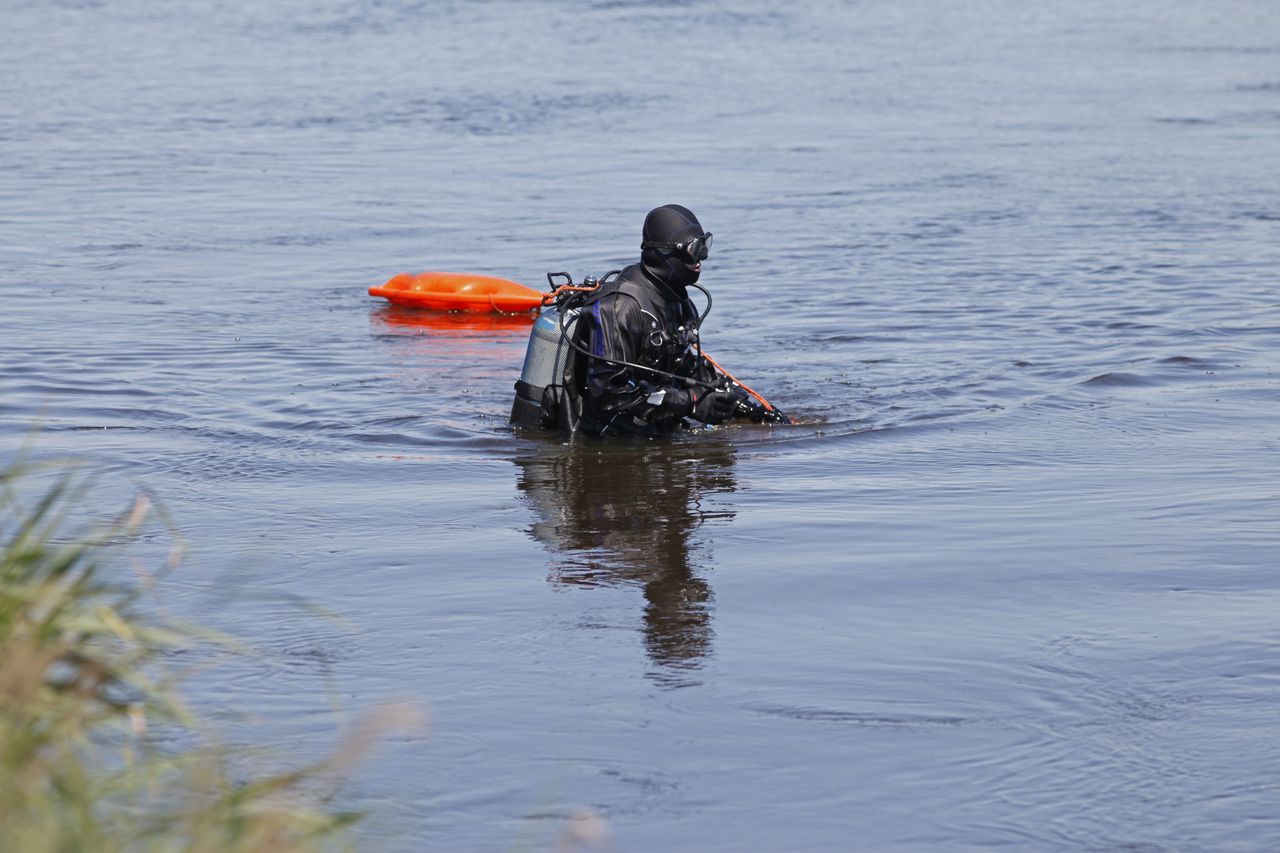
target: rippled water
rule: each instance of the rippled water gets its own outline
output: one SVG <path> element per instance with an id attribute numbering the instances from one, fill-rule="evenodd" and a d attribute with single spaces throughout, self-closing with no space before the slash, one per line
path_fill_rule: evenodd
<path id="1" fill-rule="evenodd" d="M 406 696 L 429 703 L 431 733 L 392 740 L 345 791 L 343 804 L 372 812 L 360 833 L 371 850 L 479 850 L 544 845 L 576 805 L 603 813 L 621 850 L 1265 850 L 1280 845 L 1280 750 L 1275 737 L 1280 641 L 1276 332 L 1280 332 L 1280 14 L 1271 2 L 1012 3 L 508 2 L 67 3 L 10 3 L 0 50 L 0 448 L 11 458 L 36 422 L 40 454 L 81 454 L 102 472 L 101 503 L 145 487 L 166 504 L 193 555 L 164 590 L 165 605 L 246 637 L 265 654 L 200 676 L 193 701 L 211 714 L 249 710 L 242 737 L 279 744 L 285 756 L 320 755 L 347 713 Z M 364 291 L 403 270 L 461 269 L 539 283 L 548 269 L 599 274 L 633 258 L 644 211 L 668 201 L 689 205 L 718 237 L 703 278 L 717 299 L 703 337 L 716 358 L 805 422 L 793 428 L 726 428 L 662 442 L 567 443 L 512 432 L 505 423 L 528 322 L 443 318 L 389 309 Z"/>

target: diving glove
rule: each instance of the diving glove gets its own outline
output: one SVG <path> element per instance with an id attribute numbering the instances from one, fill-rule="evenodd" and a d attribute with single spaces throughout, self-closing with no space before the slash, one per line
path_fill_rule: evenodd
<path id="1" fill-rule="evenodd" d="M 741 406 L 750 398 L 740 387 L 731 385 L 706 391 L 697 401 L 694 407 L 692 416 L 703 423 L 712 424 L 721 424 L 738 415 Z"/>

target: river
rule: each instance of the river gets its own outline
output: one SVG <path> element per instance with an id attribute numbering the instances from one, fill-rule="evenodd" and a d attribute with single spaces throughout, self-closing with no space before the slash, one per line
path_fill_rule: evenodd
<path id="1" fill-rule="evenodd" d="M 188 547 L 184 566 L 160 586 L 163 607 L 242 637 L 260 653 L 198 673 L 190 702 L 246 742 L 272 744 L 285 761 L 319 757 L 361 710 L 408 698 L 430 710 L 429 732 L 391 736 L 345 786 L 339 805 L 369 812 L 356 834 L 368 850 L 541 850 L 581 806 L 604 817 L 618 851 L 1254 851 L 1280 848 L 1280 506 L 1277 335 L 1280 330 L 1280 10 L 1265 0 L 1032 3 L 490 0 L 165 3 L 13 0 L 0 39 L 0 452 L 81 457 L 99 475 L 95 501 L 111 508 L 139 489 L 154 495 Z M 701 278 L 716 299 L 702 336 L 709 353 L 801 422 L 692 432 L 668 441 L 571 442 L 513 431 L 506 422 L 530 324 L 395 310 L 365 292 L 399 272 L 440 268 L 503 276 L 540 288 L 548 270 L 597 275 L 635 260 L 644 212 L 664 202 L 688 205 L 717 239 Z"/>

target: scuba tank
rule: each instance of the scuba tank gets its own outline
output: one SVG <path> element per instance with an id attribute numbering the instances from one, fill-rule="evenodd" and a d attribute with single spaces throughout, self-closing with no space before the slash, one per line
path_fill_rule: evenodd
<path id="1" fill-rule="evenodd" d="M 545 307 L 532 327 L 520 378 L 515 384 L 515 392 L 510 419 L 511 424 L 528 427 L 559 428 L 569 433 L 576 430 L 580 413 L 580 403 L 574 382 L 579 353 L 572 343 L 577 330 L 578 316 L 587 297 L 597 290 L 601 282 L 592 276 L 585 277 L 581 285 L 575 285 L 569 273 L 547 273 L 552 290 L 551 303 Z M 555 280 L 562 276 L 566 283 L 558 287 Z"/>

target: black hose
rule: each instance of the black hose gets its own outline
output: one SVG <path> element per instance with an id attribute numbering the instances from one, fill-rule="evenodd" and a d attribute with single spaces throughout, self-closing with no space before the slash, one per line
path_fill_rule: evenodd
<path id="1" fill-rule="evenodd" d="M 558 322 L 560 333 L 561 342 L 567 344 L 589 358 L 620 366 L 646 371 L 652 374 L 672 379 L 682 383 L 699 385 L 711 390 L 717 390 L 722 386 L 701 380 L 683 376 L 644 365 L 608 358 L 590 352 L 569 337 L 564 313 L 559 313 Z"/>
<path id="2" fill-rule="evenodd" d="M 704 287 L 696 283 L 692 283 L 692 286 L 702 291 L 707 298 L 708 302 L 706 308 L 698 318 L 696 327 L 699 331 L 703 322 L 710 312 L 713 302 L 710 292 Z"/>

